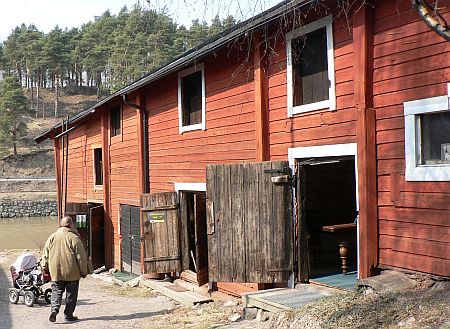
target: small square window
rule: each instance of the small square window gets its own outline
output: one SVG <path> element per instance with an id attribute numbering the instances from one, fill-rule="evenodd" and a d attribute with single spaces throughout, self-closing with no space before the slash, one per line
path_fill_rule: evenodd
<path id="1" fill-rule="evenodd" d="M 95 185 L 103 185 L 103 174 L 102 155 L 102 149 L 100 148 L 95 148 L 94 151 L 94 173 Z"/>
<path id="2" fill-rule="evenodd" d="M 178 103 L 179 111 L 179 119 L 180 133 L 187 131 L 205 129 L 205 97 L 204 74 L 203 65 L 200 65 L 195 68 L 192 68 L 179 73 Z"/>
<path id="3" fill-rule="evenodd" d="M 331 16 L 327 16 L 290 32 L 286 35 L 287 53 L 287 85 L 288 115 L 291 116 L 298 113 L 302 113 L 316 110 L 329 108 L 331 110 L 335 110 L 336 105 L 335 94 L 334 59 L 332 28 L 332 20 Z"/>
<path id="4" fill-rule="evenodd" d="M 120 106 L 116 106 L 112 108 L 111 109 L 110 113 L 111 131 L 111 136 L 116 136 L 121 134 L 121 108 Z"/>
<path id="5" fill-rule="evenodd" d="M 450 94 L 450 83 L 449 85 L 449 95 L 411 101 L 404 103 L 405 127 L 405 177 L 406 181 L 450 181 L 450 110 L 449 106 Z"/>
<path id="6" fill-rule="evenodd" d="M 421 142 L 420 147 L 420 160 L 419 165 L 450 164 L 450 112 L 439 112 L 441 113 L 423 114 L 419 115 L 420 125 L 420 138 Z"/>

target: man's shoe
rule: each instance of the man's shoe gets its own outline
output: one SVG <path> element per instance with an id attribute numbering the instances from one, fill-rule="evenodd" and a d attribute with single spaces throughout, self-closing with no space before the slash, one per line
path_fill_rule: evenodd
<path id="1" fill-rule="evenodd" d="M 79 320 L 78 319 L 78 317 L 76 316 L 70 315 L 72 316 L 67 316 L 66 315 L 65 320 L 70 322 L 75 321 Z"/>
<path id="2" fill-rule="evenodd" d="M 55 322 L 56 320 L 57 312 L 53 311 L 52 311 L 49 317 L 49 321 L 51 322 Z"/>

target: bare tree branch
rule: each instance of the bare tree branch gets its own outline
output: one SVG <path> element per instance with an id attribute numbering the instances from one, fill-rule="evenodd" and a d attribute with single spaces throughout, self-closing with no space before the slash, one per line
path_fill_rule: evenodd
<path id="1" fill-rule="evenodd" d="M 419 15 L 426 24 L 434 31 L 445 39 L 445 40 L 450 41 L 450 29 L 447 22 L 439 12 L 439 8 L 438 5 L 439 1 L 436 1 L 433 8 L 426 0 L 411 0 L 414 8 L 416 9 Z"/>

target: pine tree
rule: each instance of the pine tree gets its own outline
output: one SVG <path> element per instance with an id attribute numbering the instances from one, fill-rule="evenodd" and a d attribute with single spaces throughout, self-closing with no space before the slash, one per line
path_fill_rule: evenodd
<path id="1" fill-rule="evenodd" d="M 12 147 L 14 156 L 17 156 L 17 144 L 26 134 L 27 128 L 22 116 L 31 114 L 27 105 L 27 101 L 17 77 L 11 76 L 2 81 L 0 85 L 0 145 L 4 148 Z"/>

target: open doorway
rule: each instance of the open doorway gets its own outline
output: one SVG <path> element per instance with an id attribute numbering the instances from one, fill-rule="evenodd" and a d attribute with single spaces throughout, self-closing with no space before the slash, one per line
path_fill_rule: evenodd
<path id="1" fill-rule="evenodd" d="M 206 214 L 206 192 L 200 191 L 180 191 L 181 232 L 181 247 L 182 267 L 184 271 L 181 274 L 181 278 L 196 283 L 200 286 L 208 282 L 208 254 L 207 237 Z"/>
<path id="2" fill-rule="evenodd" d="M 308 260 L 309 281 L 345 288 L 352 288 L 357 278 L 357 200 L 355 166 L 354 156 L 341 156 L 339 157 L 328 157 L 301 159 L 297 161 L 300 174 L 299 187 L 301 203 L 301 212 L 300 216 L 303 223 L 303 238 L 306 239 L 302 252 L 308 254 L 302 256 Z"/>

